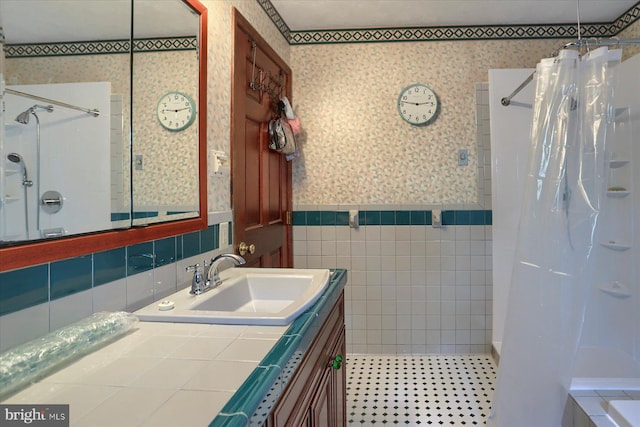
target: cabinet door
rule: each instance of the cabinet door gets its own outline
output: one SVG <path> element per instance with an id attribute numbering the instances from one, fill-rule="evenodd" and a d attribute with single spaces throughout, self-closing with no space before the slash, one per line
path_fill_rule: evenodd
<path id="1" fill-rule="evenodd" d="M 344 366 L 345 352 L 345 335 L 343 329 L 333 344 L 332 356 L 321 379 L 315 394 L 310 404 L 311 424 L 312 427 L 344 427 L 346 423 L 346 367 Z M 343 362 L 338 365 L 333 366 L 333 360 L 339 354 Z"/>
<path id="2" fill-rule="evenodd" d="M 338 353 L 344 360 L 345 354 L 344 321 L 344 297 L 341 295 L 292 378 L 274 408 L 268 420 L 267 427 L 308 427 L 312 426 L 325 427 L 344 427 L 346 423 L 346 374 L 344 364 L 338 369 L 334 369 L 330 364 Z"/>
<path id="3" fill-rule="evenodd" d="M 310 404 L 311 427 L 331 427 L 335 426 L 334 417 L 332 412 L 333 388 L 333 373 L 328 370 L 332 368 L 327 368 L 319 384 L 315 395 Z"/>

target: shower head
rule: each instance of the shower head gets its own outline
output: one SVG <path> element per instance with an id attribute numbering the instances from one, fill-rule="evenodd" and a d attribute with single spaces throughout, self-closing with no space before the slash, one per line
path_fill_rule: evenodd
<path id="1" fill-rule="evenodd" d="M 35 110 L 39 108 L 44 110 L 48 112 L 53 112 L 53 106 L 49 105 L 45 106 L 36 104 L 18 115 L 15 120 L 22 124 L 28 124 L 29 122 L 30 114 L 36 115 Z"/>
<path id="2" fill-rule="evenodd" d="M 15 120 L 20 123 L 23 124 L 28 124 L 29 120 L 29 116 L 32 110 L 31 111 L 31 108 L 21 113 L 17 116 Z"/>
<path id="3" fill-rule="evenodd" d="M 7 159 L 13 163 L 15 163 L 19 165 L 22 169 L 23 173 L 23 180 L 22 184 L 25 186 L 31 186 L 34 184 L 28 178 L 27 172 L 26 165 L 21 155 L 17 153 L 11 153 L 7 155 Z"/>
<path id="4" fill-rule="evenodd" d="M 23 166 L 24 166 L 24 162 L 22 157 L 19 154 L 15 153 L 10 153 L 7 157 L 8 160 L 14 163 L 20 164 Z"/>

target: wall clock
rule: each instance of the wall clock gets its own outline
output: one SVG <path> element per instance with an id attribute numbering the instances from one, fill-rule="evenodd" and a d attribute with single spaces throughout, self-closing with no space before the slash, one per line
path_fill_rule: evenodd
<path id="1" fill-rule="evenodd" d="M 404 120 L 413 125 L 420 126 L 426 125 L 432 122 L 436 117 L 439 111 L 439 101 L 437 95 L 427 86 L 423 84 L 417 83 L 406 87 L 401 92 L 398 98 L 398 111 L 400 115 Z"/>
<path id="2" fill-rule="evenodd" d="M 181 92 L 173 91 L 163 95 L 158 102 L 157 107 L 157 117 L 161 125 L 165 128 L 171 131 L 181 131 L 187 128 L 195 121 L 196 113 L 195 103 L 191 97 Z"/>

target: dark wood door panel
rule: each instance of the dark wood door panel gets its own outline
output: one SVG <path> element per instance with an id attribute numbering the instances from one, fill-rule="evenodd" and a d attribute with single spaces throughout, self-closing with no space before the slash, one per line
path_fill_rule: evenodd
<path id="1" fill-rule="evenodd" d="M 285 220 L 292 209 L 291 174 L 291 163 L 286 161 L 283 155 L 268 149 L 268 121 L 278 116 L 276 105 L 280 96 L 287 96 L 291 102 L 291 71 L 288 66 L 244 18 L 234 8 L 233 12 L 234 48 L 231 111 L 232 118 L 231 149 L 233 228 L 234 243 L 236 247 L 242 242 L 255 245 L 256 253 L 243 255 L 248 265 L 258 265 L 264 267 L 293 267 L 292 244 L 292 227 Z M 274 95 L 274 82 L 281 82 L 281 93 L 276 87 Z M 254 90 L 262 84 L 268 86 L 269 90 Z"/>

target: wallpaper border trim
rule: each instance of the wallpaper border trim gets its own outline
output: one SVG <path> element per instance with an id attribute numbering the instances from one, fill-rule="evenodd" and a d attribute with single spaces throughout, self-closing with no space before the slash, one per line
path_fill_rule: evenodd
<path id="1" fill-rule="evenodd" d="M 87 41 L 75 42 L 68 42 L 17 44 L 6 45 L 5 50 L 5 58 L 45 57 L 91 55 L 101 54 L 128 54 L 130 51 L 131 42 L 128 38 L 121 40 Z M 139 53 L 144 52 L 179 51 L 184 50 L 195 50 L 197 47 L 197 40 L 195 36 L 180 37 L 152 38 L 137 39 L 133 41 L 133 52 Z"/>
<path id="2" fill-rule="evenodd" d="M 270 0 L 256 0 L 288 43 L 292 45 L 350 43 L 440 41 L 497 40 L 567 38 L 577 38 L 577 29 L 575 24 L 535 25 L 465 26 L 414 27 L 400 28 L 375 28 L 332 30 L 292 31 L 287 25 Z M 612 37 L 621 32 L 640 18 L 640 0 L 614 21 L 607 23 L 586 23 L 581 25 L 582 32 L 581 37 L 592 38 L 607 38 Z"/>

